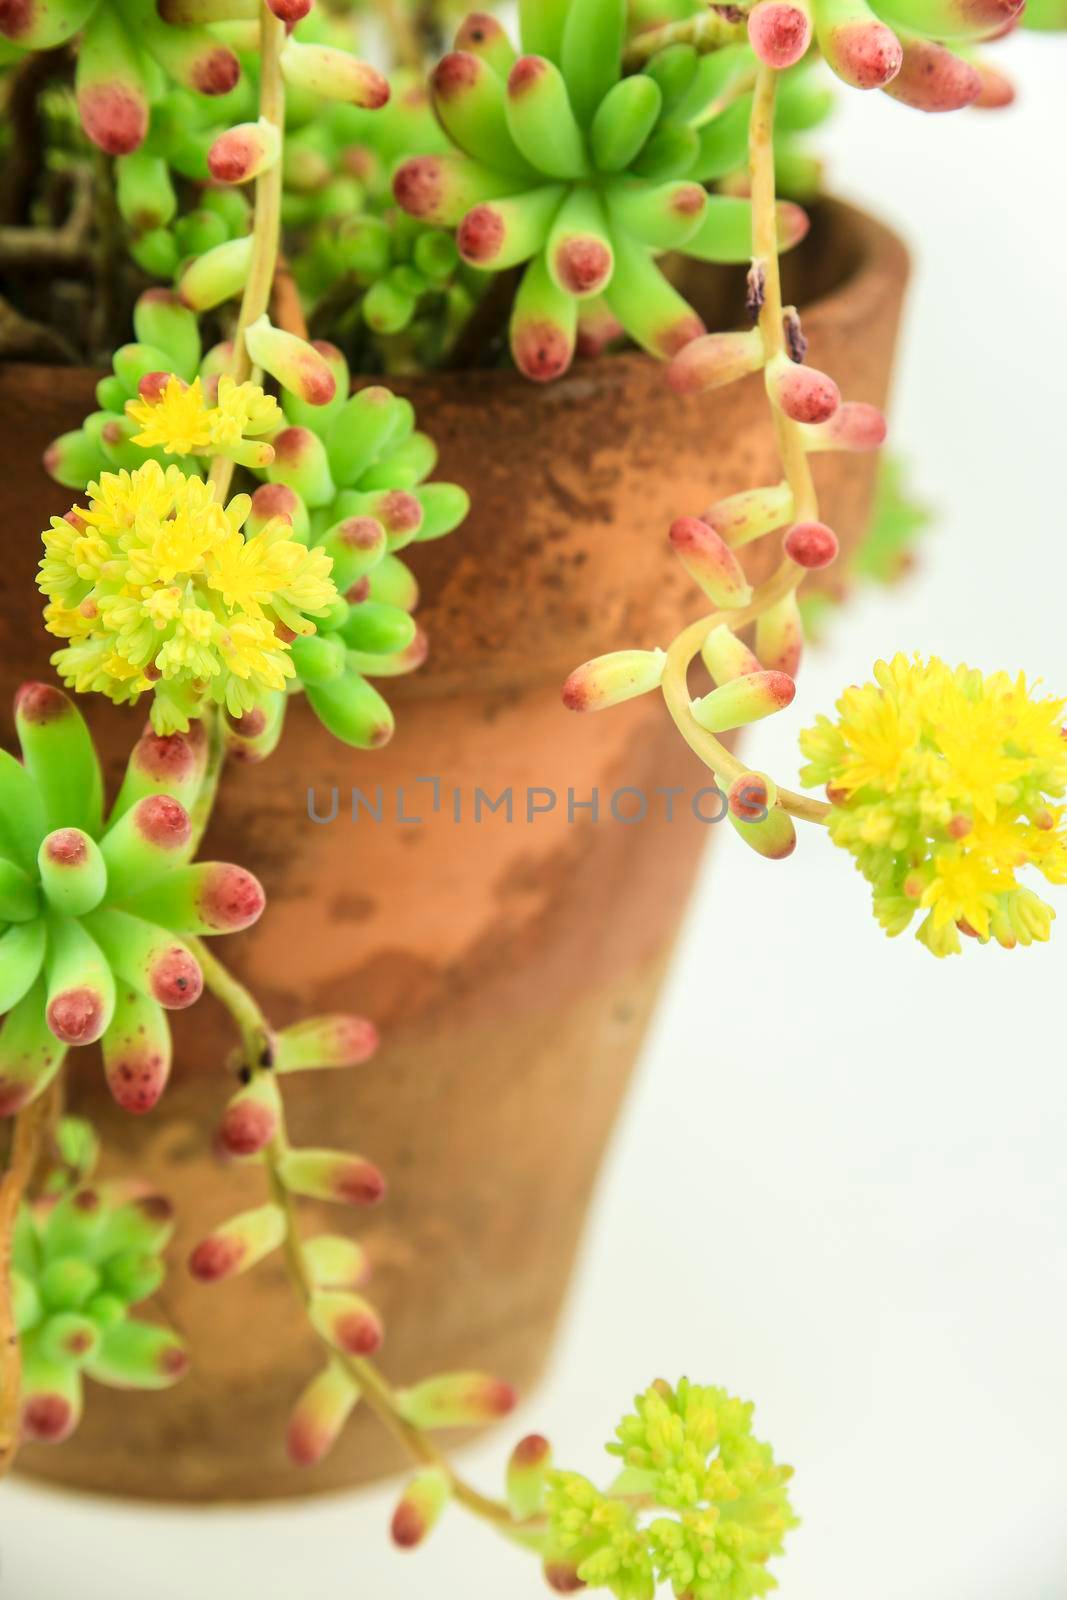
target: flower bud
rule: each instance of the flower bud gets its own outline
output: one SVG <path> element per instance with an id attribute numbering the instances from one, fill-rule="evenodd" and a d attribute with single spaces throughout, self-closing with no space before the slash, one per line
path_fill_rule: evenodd
<path id="1" fill-rule="evenodd" d="M 657 648 L 651 651 L 631 650 L 614 652 L 594 659 L 574 670 L 564 685 L 562 695 L 564 706 L 573 711 L 595 711 L 605 709 L 649 692 L 660 686 L 667 653 Z"/>
<path id="2" fill-rule="evenodd" d="M 305 1242 L 304 1258 L 315 1287 L 326 1290 L 353 1291 L 362 1287 L 370 1276 L 370 1264 L 365 1251 L 356 1241 L 338 1235 L 320 1235 Z"/>
<path id="3" fill-rule="evenodd" d="M 80 922 L 63 918 L 52 925 L 46 958 L 46 1019 L 49 1030 L 64 1044 L 79 1046 L 96 1042 L 102 1036 L 111 1020 L 115 1004 L 115 985 L 113 975 L 102 953 Z"/>
<path id="4" fill-rule="evenodd" d="M 551 382 L 567 371 L 573 358 L 577 330 L 578 300 L 571 294 L 557 286 L 542 254 L 536 257 L 526 268 L 516 296 L 509 331 L 512 356 L 523 375 L 535 382 Z"/>
<path id="5" fill-rule="evenodd" d="M 844 402 L 827 423 L 804 428 L 804 440 L 806 449 L 813 452 L 839 450 L 860 452 L 878 448 L 884 442 L 887 429 L 884 415 L 877 407 L 863 402 Z"/>
<path id="6" fill-rule="evenodd" d="M 116 1296 L 126 1305 L 136 1305 L 148 1299 L 158 1291 L 165 1277 L 165 1266 L 158 1256 L 142 1252 L 125 1252 L 111 1258 L 105 1265 L 104 1272 L 106 1290 Z"/>
<path id="7" fill-rule="evenodd" d="M 776 806 L 768 812 L 764 819 L 750 822 L 741 819 L 732 808 L 728 812 L 728 819 L 735 832 L 754 850 L 766 859 L 775 860 L 785 859 L 792 854 L 796 846 L 796 830 L 792 819 L 787 812 Z"/>
<path id="8" fill-rule="evenodd" d="M 101 839 L 100 850 L 106 866 L 109 898 L 121 903 L 187 860 L 195 846 L 190 815 L 179 802 L 162 793 L 141 799 L 111 825 Z"/>
<path id="9" fill-rule="evenodd" d="M 876 17 L 863 0 L 819 0 L 816 10 L 816 30 L 819 46 L 828 65 L 845 82 L 856 88 L 871 89 L 882 87 L 893 79 L 900 70 L 903 57 L 903 49 L 894 32 Z"/>
<path id="10" fill-rule="evenodd" d="M 383 1343 L 384 1331 L 378 1314 L 366 1300 L 356 1294 L 319 1291 L 312 1295 L 308 1308 L 309 1319 L 320 1335 L 341 1352 L 355 1356 L 366 1357 L 375 1353 Z"/>
<path id="11" fill-rule="evenodd" d="M 706 334 L 685 344 L 672 359 L 667 369 L 668 382 L 675 392 L 682 395 L 696 394 L 724 386 L 760 369 L 764 359 L 763 340 L 758 328 L 744 331 Z"/>
<path id="12" fill-rule="evenodd" d="M 328 504 L 335 498 L 336 488 L 330 473 L 326 448 L 319 436 L 306 427 L 292 426 L 283 430 L 272 439 L 275 455 L 268 469 L 268 477 L 272 484 L 284 484 L 302 498 L 308 508 L 315 509 Z"/>
<path id="13" fill-rule="evenodd" d="M 205 862 L 179 868 L 166 874 L 158 883 L 129 901 L 130 911 L 182 934 L 209 935 L 242 931 L 258 920 L 264 908 L 265 896 L 259 881 L 244 869 L 232 864 Z"/>
<path id="14" fill-rule="evenodd" d="M 206 748 L 198 732 L 198 723 L 193 725 L 189 734 L 158 735 L 150 727 L 146 729 L 131 752 L 125 776 L 111 812 L 111 825 L 140 800 L 150 795 L 167 794 L 189 809 L 195 801 L 202 781 Z"/>
<path id="15" fill-rule="evenodd" d="M 791 361 L 783 355 L 774 358 L 767 366 L 766 379 L 768 392 L 773 402 L 792 420 L 799 423 L 816 424 L 823 423 L 833 416 L 841 404 L 840 392 L 832 379 L 817 369 Z"/>
<path id="16" fill-rule="evenodd" d="M 734 678 L 691 705 L 692 714 L 700 726 L 713 733 L 724 732 L 759 720 L 782 710 L 791 703 L 795 695 L 795 681 L 785 673 L 774 671 L 762 671 Z"/>
<path id="17" fill-rule="evenodd" d="M 753 653 L 733 632 L 727 624 L 721 624 L 709 632 L 701 648 L 702 659 L 711 677 L 718 686 L 740 676 L 761 671 L 761 663 Z"/>
<path id="18" fill-rule="evenodd" d="M 21 1387 L 19 1397 L 21 1408 L 21 1431 L 24 1441 L 32 1443 L 59 1444 L 69 1438 L 77 1426 L 82 1410 L 82 1384 L 78 1369 L 69 1362 L 48 1361 L 43 1353 L 23 1352 Z"/>
<path id="19" fill-rule="evenodd" d="M 756 652 L 764 668 L 795 676 L 800 663 L 803 647 L 803 624 L 795 593 L 791 592 L 761 615 L 756 624 Z"/>
<path id="20" fill-rule="evenodd" d="M 300 543 L 307 544 L 310 536 L 310 521 L 307 509 L 299 495 L 285 483 L 268 483 L 259 485 L 252 497 L 252 508 L 243 529 L 246 539 L 253 537 L 259 532 L 275 517 L 284 517 L 292 527 L 291 538 Z"/>
<path id="21" fill-rule="evenodd" d="M 276 1040 L 275 1069 L 279 1074 L 326 1068 L 346 1068 L 362 1064 L 374 1054 L 378 1045 L 378 1034 L 374 1024 L 357 1015 L 335 1014 L 298 1023 L 280 1033 Z"/>
<path id="22" fill-rule="evenodd" d="M 202 312 L 240 295 L 246 283 L 252 260 L 253 241 L 250 235 L 224 242 L 189 262 L 179 279 L 178 290 L 183 304 L 193 311 Z"/>
<path id="23" fill-rule="evenodd" d="M 248 1270 L 280 1246 L 286 1235 L 286 1222 L 284 1210 L 276 1204 L 268 1204 L 233 1217 L 197 1245 L 189 1258 L 189 1268 L 194 1277 L 205 1283 L 220 1281 Z"/>
<path id="24" fill-rule="evenodd" d="M 574 179 L 587 175 L 589 167 L 582 130 L 575 114 L 567 84 L 558 66 L 544 56 L 528 54 L 516 61 L 509 73 L 507 84 L 507 124 L 512 137 L 521 152 L 535 168 L 553 178 Z"/>
<path id="25" fill-rule="evenodd" d="M 948 112 L 961 109 L 977 101 L 982 93 L 982 78 L 974 66 L 963 60 L 943 45 L 931 40 L 908 38 L 903 43 L 903 60 L 900 72 L 885 88 L 885 93 L 901 103 L 926 112 Z"/>
<path id="26" fill-rule="evenodd" d="M 170 1031 L 163 1009 L 155 1000 L 131 988 L 120 986 L 117 991 L 113 1017 L 102 1039 L 102 1050 L 107 1084 L 116 1102 L 123 1110 L 141 1116 L 153 1109 L 163 1092 L 171 1071 L 173 1049 Z"/>
<path id="27" fill-rule="evenodd" d="M 99 1327 L 89 1317 L 77 1312 L 60 1312 L 49 1317 L 35 1335 L 35 1341 L 43 1359 L 50 1363 L 69 1363 L 79 1368 L 94 1356 L 99 1347 L 101 1335 Z"/>
<path id="28" fill-rule="evenodd" d="M 147 135 L 149 119 L 149 87 L 146 75 L 146 63 L 117 11 L 108 5 L 97 5 L 88 19 L 77 54 L 75 90 L 78 113 L 86 136 L 109 156 L 124 156 L 138 149 Z M 36 7 L 25 8 L 32 14 Z"/>
<path id="29" fill-rule="evenodd" d="M 624 331 L 621 324 L 602 298 L 583 302 L 579 312 L 576 348 L 576 355 L 583 359 L 594 359 L 601 355 L 614 343 L 623 337 Z"/>
<path id="30" fill-rule="evenodd" d="M 326 406 L 334 399 L 337 389 L 336 379 L 327 360 L 307 341 L 273 326 L 265 313 L 249 326 L 245 334 L 246 349 L 253 362 L 267 371 L 286 389 L 311 406 Z"/>
<path id="31" fill-rule="evenodd" d="M 107 888 L 108 876 L 104 859 L 97 844 L 82 829 L 62 828 L 52 832 L 42 841 L 38 854 L 38 863 L 41 885 L 50 908 L 61 915 L 82 917 L 100 903 Z M 4 910 L 25 909 L 26 917 L 32 916 L 34 908 L 32 899 L 24 908 L 7 905 Z M 32 884 L 20 874 L 25 889 L 33 896 Z M 7 862 L 0 862 L 0 867 L 9 866 Z"/>
<path id="32" fill-rule="evenodd" d="M 747 578 L 736 557 L 721 536 L 705 522 L 693 517 L 682 517 L 673 522 L 669 535 L 672 547 L 688 574 L 716 605 L 726 608 L 744 607 L 751 600 L 752 590 Z"/>
<path id="33" fill-rule="evenodd" d="M 753 49 L 763 63 L 779 71 L 795 65 L 807 52 L 812 38 L 812 23 L 808 5 L 801 0 L 761 0 L 750 13 L 748 19 L 748 36 Z"/>
<path id="34" fill-rule="evenodd" d="M 763 821 L 777 802 L 777 787 L 771 778 L 764 774 L 750 771 L 744 773 L 733 781 L 727 796 L 730 813 L 741 822 L 756 823 Z"/>
<path id="35" fill-rule="evenodd" d="M 978 109 L 1002 109 L 1014 103 L 1016 96 L 1015 84 L 1006 75 L 982 60 L 975 60 L 970 63 L 978 75 L 981 83 L 980 93 L 973 103 Z"/>
<path id="36" fill-rule="evenodd" d="M 290 36 L 283 47 L 281 54 L 281 68 L 286 81 L 293 87 L 327 99 L 337 100 L 369 110 L 380 109 L 390 98 L 389 82 L 374 68 L 345 51 L 326 45 L 301 42 Z"/>
<path id="37" fill-rule="evenodd" d="M 455 49 L 474 54 L 492 66 L 502 78 L 506 79 L 516 59 L 516 53 L 507 32 L 498 19 L 486 12 L 474 12 L 467 15 L 458 28 L 455 39 Z"/>
<path id="38" fill-rule="evenodd" d="M 281 155 L 281 136 L 278 127 L 267 118 L 260 117 L 258 121 L 236 125 L 218 136 L 208 152 L 208 166 L 212 177 L 219 183 L 236 184 L 248 182 L 275 165 Z"/>
<path id="39" fill-rule="evenodd" d="M 287 1435 L 287 1448 L 290 1459 L 298 1466 L 312 1466 L 322 1461 L 332 1448 L 360 1398 L 360 1388 L 338 1363 L 331 1362 L 308 1386 L 301 1395 L 290 1417 Z"/>
<path id="40" fill-rule="evenodd" d="M 510 1384 L 479 1372 L 460 1372 L 430 1378 L 410 1388 L 398 1391 L 396 1396 L 397 1406 L 402 1416 L 415 1427 L 427 1430 L 461 1427 L 478 1427 L 499 1419 L 514 1409 L 518 1396 Z"/>
<path id="41" fill-rule="evenodd" d="M 228 1103 L 221 1122 L 218 1136 L 222 1148 L 231 1156 L 246 1157 L 259 1153 L 269 1145 L 278 1132 L 281 1112 L 280 1096 L 271 1071 L 255 1074 L 251 1082 L 238 1091 Z"/>
<path id="42" fill-rule="evenodd" d="M 430 1468 L 418 1474 L 409 1482 L 394 1513 L 391 1524 L 391 1538 L 399 1549 L 412 1549 L 423 1543 L 435 1527 L 451 1498 L 452 1492 L 449 1480 L 445 1472 L 437 1468 Z"/>
<path id="43" fill-rule="evenodd" d="M 508 1505 L 515 1520 L 524 1521 L 537 1515 L 542 1511 L 548 1475 L 552 1465 L 551 1447 L 548 1440 L 538 1434 L 531 1434 L 520 1440 L 511 1453 L 506 1472 L 506 1488 Z"/>
<path id="44" fill-rule="evenodd" d="M 826 524 L 816 521 L 794 523 L 787 533 L 784 542 L 785 554 L 799 566 L 813 570 L 828 566 L 836 559 L 839 548 L 837 536 Z"/>
<path id="45" fill-rule="evenodd" d="M 97 1381 L 118 1387 L 157 1390 L 170 1387 L 183 1376 L 188 1367 L 188 1355 L 180 1338 L 169 1329 L 133 1320 L 116 1323 L 105 1330 L 100 1348 L 87 1367 L 88 1374 Z"/>
<path id="46" fill-rule="evenodd" d="M 159 1255 L 169 1242 L 175 1226 L 174 1208 L 166 1197 L 158 1194 L 139 1195 L 108 1213 L 103 1219 L 96 1249 L 100 1259 L 131 1251 Z"/>
<path id="47" fill-rule="evenodd" d="M 793 514 L 793 494 L 787 482 L 742 492 L 717 502 L 703 513 L 701 520 L 712 528 L 732 548 L 738 548 L 787 524 Z"/>
<path id="48" fill-rule="evenodd" d="M 349 670 L 339 679 L 327 684 L 306 686 L 308 702 L 322 723 L 335 738 L 358 749 L 377 749 L 390 741 L 395 727 L 393 714 L 387 702 L 356 670 Z"/>
<path id="49" fill-rule="evenodd" d="M 360 1156 L 323 1149 L 303 1149 L 286 1152 L 279 1165 L 278 1172 L 281 1180 L 291 1191 L 313 1199 L 336 1201 L 358 1206 L 370 1206 L 381 1202 L 385 1192 L 385 1180 L 378 1168 Z"/>
<path id="50" fill-rule="evenodd" d="M 201 996 L 203 981 L 200 966 L 187 947 L 164 929 L 123 912 L 106 907 L 91 914 L 86 920 L 87 930 L 102 950 L 116 976 L 170 1010 L 186 1009 Z"/>
<path id="51" fill-rule="evenodd" d="M 458 227 L 469 211 L 485 202 L 506 198 L 514 191 L 515 178 L 499 173 L 495 173 L 462 155 L 452 151 L 410 158 L 402 163 L 393 177 L 393 193 L 402 210 L 424 223 L 445 227 Z"/>

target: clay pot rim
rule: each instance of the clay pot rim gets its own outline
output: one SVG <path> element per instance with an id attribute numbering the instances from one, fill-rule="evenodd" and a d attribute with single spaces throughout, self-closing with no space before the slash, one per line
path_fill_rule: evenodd
<path id="1" fill-rule="evenodd" d="M 433 370 L 409 374 L 352 374 L 355 385 L 384 383 L 399 393 L 413 395 L 424 391 L 459 404 L 476 397 L 479 401 L 525 395 L 530 405 L 570 398 L 593 382 L 597 388 L 624 385 L 643 374 L 646 378 L 663 365 L 643 350 L 628 349 L 595 361 L 581 362 L 562 378 L 546 385 L 535 384 L 512 369 Z M 817 317 L 830 305 L 845 324 L 862 324 L 872 313 L 887 281 L 906 277 L 910 260 L 904 242 L 889 226 L 863 210 L 835 197 L 820 199 L 820 210 L 834 232 L 844 227 L 856 254 L 849 274 L 825 294 L 800 304 L 805 317 Z M 17 375 L 20 370 L 49 371 L 60 385 L 68 379 L 79 385 L 105 374 L 102 368 L 13 361 L 0 363 L 5 370 Z M 664 396 L 671 392 L 662 384 Z"/>

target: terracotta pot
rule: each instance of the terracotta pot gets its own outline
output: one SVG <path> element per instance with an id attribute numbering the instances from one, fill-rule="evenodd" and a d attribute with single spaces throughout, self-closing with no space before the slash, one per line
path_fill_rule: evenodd
<path id="1" fill-rule="evenodd" d="M 388 1326 L 384 1368 L 401 1383 L 438 1370 L 482 1366 L 528 1387 L 544 1362 L 600 1160 L 644 1033 L 708 827 L 694 818 L 688 799 L 711 780 L 685 749 L 655 697 L 594 719 L 563 712 L 559 684 L 574 664 L 615 646 L 665 644 L 701 604 L 664 545 L 669 521 L 775 472 L 772 440 L 757 379 L 689 404 L 670 397 L 656 364 L 635 354 L 601 361 L 544 390 L 506 373 L 432 375 L 399 383 L 441 448 L 441 473 L 472 490 L 475 510 L 461 534 L 417 553 L 432 663 L 394 692 L 399 732 L 384 752 L 358 755 L 333 743 L 301 705 L 293 708 L 281 754 L 263 767 L 229 772 L 207 853 L 239 860 L 263 877 L 271 904 L 262 923 L 222 951 L 279 1023 L 340 1007 L 373 1015 L 385 1034 L 380 1057 L 357 1073 L 312 1075 L 290 1092 L 294 1139 L 357 1148 L 382 1165 L 392 1184 L 385 1206 L 354 1221 L 376 1265 L 372 1291 Z M 61 1450 L 26 1449 L 22 1470 L 59 1482 L 138 1497 L 213 1500 L 299 1494 L 361 1483 L 399 1465 L 392 1446 L 370 1417 L 359 1414 L 328 1463 L 309 1475 L 289 1466 L 282 1448 L 286 1411 L 320 1359 L 277 1261 L 213 1290 L 193 1285 L 180 1264 L 193 1242 L 220 1219 L 263 1198 L 258 1171 L 221 1167 L 210 1153 L 211 1134 L 231 1086 L 221 1064 L 232 1039 L 210 999 L 178 1020 L 178 1068 L 160 1109 L 141 1122 L 113 1108 L 92 1051 L 73 1058 L 70 1102 L 99 1123 L 111 1168 L 146 1172 L 177 1200 L 182 1222 L 162 1308 L 192 1343 L 194 1371 L 174 1392 L 135 1399 L 92 1387 L 82 1428 Z M 884 401 L 908 263 L 902 245 L 878 223 L 833 204 L 790 267 L 815 359 L 852 397 Z M 24 366 L 0 372 L 2 482 L 8 498 L 0 628 L 4 706 L 18 681 L 49 671 L 32 585 L 40 527 L 71 502 L 37 468 L 45 443 L 92 408 L 92 374 Z M 825 513 L 848 547 L 862 535 L 874 477 L 871 457 L 818 458 Z M 141 717 L 96 703 L 87 707 L 113 775 L 119 772 Z M 649 794 L 649 818 L 637 826 L 612 819 L 609 797 L 624 785 Z M 383 793 L 384 820 L 345 820 L 351 786 Z M 511 786 L 516 812 L 471 817 L 475 787 L 494 797 Z M 308 788 L 325 811 L 333 785 L 342 793 L 339 819 L 321 826 L 308 818 Z M 557 808 L 526 821 L 527 788 L 555 790 Z M 331 1208 L 306 1206 L 308 1228 L 348 1224 Z M 599 789 L 602 819 L 566 807 Z M 718 316 L 732 321 L 740 286 L 732 278 Z M 669 823 L 661 787 L 684 789 Z M 427 777 L 440 778 L 442 809 L 434 815 Z"/>

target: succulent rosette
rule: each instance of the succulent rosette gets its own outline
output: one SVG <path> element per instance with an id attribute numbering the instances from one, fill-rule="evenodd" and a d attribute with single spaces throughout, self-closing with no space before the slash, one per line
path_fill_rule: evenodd
<path id="1" fill-rule="evenodd" d="M 137 1113 L 150 1111 L 164 1089 L 171 1068 L 172 1046 L 166 1011 L 190 1006 L 201 994 L 203 974 L 187 938 L 236 931 L 256 921 L 264 905 L 259 881 L 237 865 L 193 861 L 197 839 L 190 813 L 203 783 L 207 750 L 200 732 L 163 738 L 147 730 L 133 750 L 120 790 L 105 820 L 101 767 L 86 724 L 69 697 L 49 684 L 29 683 L 16 696 L 15 717 L 23 761 L 0 750 L 0 1013 L 0 1115 L 11 1116 L 35 1098 L 53 1080 L 70 1048 L 100 1042 L 108 1085 L 120 1106 Z"/>
<path id="2" fill-rule="evenodd" d="M 447 154 L 425 153 L 401 165 L 393 185 L 400 205 L 422 221 L 455 227 L 460 256 L 473 267 L 495 272 L 523 266 L 511 324 L 511 348 L 517 366 L 529 377 L 545 381 L 567 370 L 581 336 L 584 348 L 598 348 L 622 331 L 657 356 L 667 359 L 704 329 L 700 318 L 658 267 L 656 257 L 673 250 L 707 262 L 747 261 L 751 236 L 749 203 L 744 197 L 708 194 L 706 186 L 734 171 L 744 160 L 754 55 L 745 40 L 702 57 L 692 45 L 678 45 L 624 76 L 625 0 L 539 0 L 521 7 L 522 55 L 517 54 L 499 23 L 482 13 L 469 16 L 431 78 L 434 106 L 453 147 Z M 803 236 L 808 223 L 799 208 L 784 202 L 779 210 L 781 244 L 787 247 Z"/>
<path id="3" fill-rule="evenodd" d="M 13 1234 L 11 1291 L 14 1326 L 19 1337 L 22 1382 L 20 1400 L 22 1437 L 32 1442 L 58 1444 L 69 1437 L 81 1418 L 84 1380 L 127 1389 L 156 1390 L 169 1387 L 183 1376 L 189 1361 L 182 1341 L 170 1328 L 134 1317 L 132 1311 L 157 1293 L 165 1278 L 163 1254 L 174 1230 L 173 1209 L 166 1198 L 135 1181 L 95 1183 L 90 1181 L 97 1141 L 87 1124 L 68 1117 L 56 1127 L 55 1144 L 63 1165 L 41 1197 L 20 1207 Z"/>
<path id="4" fill-rule="evenodd" d="M 248 528 L 253 533 L 277 518 L 289 524 L 292 538 L 328 560 L 336 596 L 312 633 L 292 640 L 288 648 L 295 674 L 285 693 L 263 697 L 247 716 L 230 719 L 235 750 L 254 760 L 270 752 L 280 737 L 287 695 L 302 687 L 314 712 L 333 735 L 356 748 L 374 748 L 390 739 L 395 725 L 389 705 L 370 680 L 387 679 L 415 670 L 425 658 L 428 646 L 412 615 L 418 600 L 417 579 L 400 555 L 408 546 L 441 538 L 459 526 L 469 511 L 469 497 L 458 484 L 427 482 L 438 457 L 433 440 L 416 428 L 414 407 L 379 384 L 351 393 L 347 363 L 336 347 L 321 343 L 315 347 L 335 378 L 334 397 L 324 405 L 311 405 L 290 389 L 282 395 L 287 426 L 273 436 L 274 459 L 262 472 L 268 481 L 254 493 Z"/>
<path id="5" fill-rule="evenodd" d="M 148 154 L 160 155 L 160 141 L 173 140 L 167 153 L 180 171 L 188 162 L 205 114 L 199 111 L 187 119 L 184 147 L 175 127 L 183 109 L 216 99 L 216 125 L 226 126 L 226 110 L 255 99 L 242 79 L 255 52 L 257 8 L 232 0 L 163 0 L 158 7 L 153 0 L 5 0 L 0 5 L 0 35 L 21 51 L 47 51 L 79 38 L 74 94 L 85 135 L 109 155 L 121 158 L 148 146 Z M 320 94 L 380 104 L 388 97 L 388 87 L 382 75 L 340 47 L 313 39 L 291 37 L 283 52 L 282 71 L 295 93 Z M 271 9 L 290 27 L 308 14 L 311 0 L 276 0 Z M 152 129 L 153 112 L 175 89 L 188 98 L 172 101 L 160 128 Z"/>

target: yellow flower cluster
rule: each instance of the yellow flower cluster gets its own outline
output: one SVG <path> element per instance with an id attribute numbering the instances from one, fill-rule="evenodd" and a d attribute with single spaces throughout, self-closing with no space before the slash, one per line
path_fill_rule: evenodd
<path id="1" fill-rule="evenodd" d="M 146 449 L 158 449 L 173 455 L 226 455 L 249 467 L 268 465 L 274 452 L 265 441 L 249 442 L 284 426 L 284 417 L 277 401 L 253 383 L 237 383 L 229 374 L 219 378 L 216 404 L 208 406 L 199 376 L 189 386 L 172 373 L 155 398 L 142 397 L 126 402 L 126 414 L 141 427 L 132 442 Z"/>
<path id="2" fill-rule="evenodd" d="M 1062 724 L 1067 701 L 1029 690 L 1024 677 L 1001 672 L 987 676 L 967 667 L 950 668 L 942 660 L 897 657 L 874 667 L 876 683 L 847 689 L 838 702 L 836 721 L 821 716 L 800 738 L 808 763 L 802 775 L 807 784 L 826 784 L 833 806 L 829 826 L 834 842 L 850 851 L 872 887 L 876 916 L 889 935 L 901 933 L 919 909 L 928 911 L 917 937 L 938 957 L 960 951 L 960 932 L 1007 947 L 1048 939 L 1054 911 L 1016 877 L 1020 868 L 1033 867 L 1052 883 L 1067 882 L 1067 809 L 1060 803 L 1067 789 L 1067 745 Z"/>
<path id="3" fill-rule="evenodd" d="M 675 1387 L 660 1380 L 636 1398 L 634 1413 L 624 1417 L 608 1450 L 623 1461 L 623 1470 L 606 1495 L 578 1473 L 554 1472 L 549 1476 L 547 1500 L 549 1565 L 577 1586 L 608 1589 L 616 1600 L 652 1600 L 658 1584 L 669 1585 L 678 1600 L 752 1600 L 776 1587 L 767 1563 L 782 1551 L 786 1534 L 797 1524 L 786 1490 L 793 1471 L 777 1463 L 770 1447 L 752 1435 L 753 1407 L 718 1389 L 681 1380 Z M 644 1522 L 639 1513 L 654 1507 L 677 1513 Z"/>
<path id="4" fill-rule="evenodd" d="M 158 733 L 182 732 L 208 701 L 223 706 L 236 717 L 253 708 L 261 692 L 282 690 L 294 673 L 289 647 L 292 638 L 316 632 L 312 617 L 323 617 L 338 598 L 330 576 L 331 560 L 321 548 L 309 549 L 292 539 L 289 522 L 274 518 L 247 540 L 240 531 L 252 505 L 247 494 L 220 505 L 210 484 L 151 460 L 133 472 L 107 473 L 88 487 L 88 508 L 77 507 L 46 530 L 38 583 L 49 601 L 45 614 L 48 631 L 72 642 L 52 657 L 66 684 L 80 693 L 95 689 L 121 704 L 153 691 L 152 722 Z"/>

